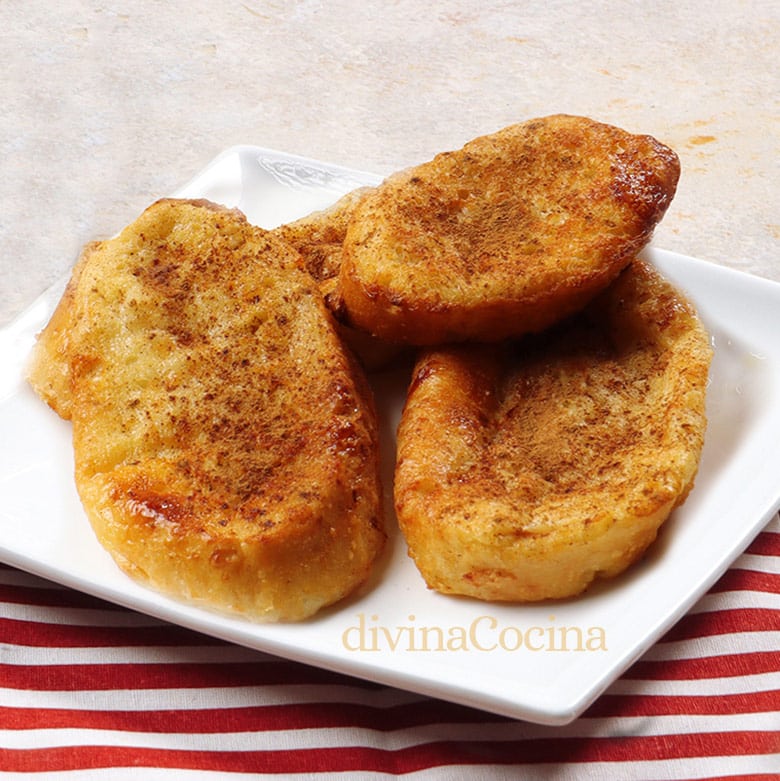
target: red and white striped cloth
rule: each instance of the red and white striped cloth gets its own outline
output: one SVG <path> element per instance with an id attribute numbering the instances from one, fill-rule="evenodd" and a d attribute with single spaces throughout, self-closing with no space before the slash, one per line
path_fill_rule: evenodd
<path id="1" fill-rule="evenodd" d="M 0 565 L 0 774 L 4 778 L 61 777 L 100 780 L 139 777 L 146 781 L 200 778 L 366 779 L 399 776 L 418 779 L 716 779 L 780 779 L 780 520 L 776 517 L 696 607 L 574 723 L 560 728 L 523 723 L 289 662 L 234 646 L 125 610 Z"/>

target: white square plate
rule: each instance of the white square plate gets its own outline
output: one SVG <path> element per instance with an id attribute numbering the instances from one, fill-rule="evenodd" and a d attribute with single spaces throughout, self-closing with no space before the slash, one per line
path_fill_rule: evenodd
<path id="1" fill-rule="evenodd" d="M 0 333 L 0 558 L 10 565 L 177 624 L 275 655 L 513 717 L 552 725 L 571 722 L 696 602 L 758 534 L 780 505 L 780 285 L 705 262 L 650 248 L 645 255 L 694 300 L 716 346 L 708 397 L 709 426 L 696 487 L 685 504 L 671 517 L 645 559 L 619 579 L 596 586 L 580 598 L 542 605 L 496 605 L 438 595 L 426 589 L 389 514 L 390 545 L 371 583 L 358 594 L 304 623 L 289 625 L 257 625 L 176 602 L 145 589 L 124 575 L 94 538 L 74 488 L 70 428 L 35 397 L 23 380 L 23 368 L 36 334 L 47 321 L 63 287 L 52 289 Z M 324 207 L 351 188 L 379 181 L 375 176 L 256 147 L 238 147 L 227 150 L 175 195 L 205 198 L 242 209 L 252 222 L 268 228 Z M 383 422 L 386 475 L 391 476 L 394 436 L 408 374 L 396 371 L 373 377 Z"/>

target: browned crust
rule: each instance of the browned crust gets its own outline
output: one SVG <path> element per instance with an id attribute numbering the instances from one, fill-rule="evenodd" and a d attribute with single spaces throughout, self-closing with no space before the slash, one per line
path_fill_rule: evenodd
<path id="1" fill-rule="evenodd" d="M 588 310 L 557 330 L 511 345 L 449 347 L 426 350 L 418 362 L 399 428 L 395 496 L 398 519 L 413 558 L 430 588 L 490 600 L 536 600 L 577 595 L 595 578 L 615 576 L 636 560 L 654 540 L 659 526 L 690 491 L 696 472 L 705 430 L 705 392 L 711 350 L 707 336 L 690 304 L 647 265 L 636 260 Z"/>
<path id="2" fill-rule="evenodd" d="M 334 316 L 340 336 L 368 370 L 377 370 L 385 367 L 398 357 L 400 351 L 398 346 L 376 338 L 365 331 L 351 327 L 348 323 L 338 283 L 338 277 L 341 269 L 343 244 L 349 223 L 357 206 L 372 188 L 364 187 L 348 192 L 327 208 L 316 211 L 292 222 L 281 225 L 272 231 L 301 254 L 305 267 L 317 283 L 327 306 Z"/>
<path id="3" fill-rule="evenodd" d="M 324 283 L 337 277 L 341 266 L 341 252 L 348 225 L 358 203 L 372 188 L 362 187 L 346 193 L 330 206 L 275 228 L 272 232 L 293 247 L 301 254 L 306 269 L 318 283 Z"/>
<path id="4" fill-rule="evenodd" d="M 680 164 L 674 152 L 654 139 L 580 117 L 557 115 L 521 123 L 469 142 L 459 151 L 442 153 L 429 162 L 391 176 L 357 203 L 345 239 L 339 286 L 350 323 L 388 340 L 428 346 L 454 340 L 493 341 L 542 329 L 577 310 L 613 279 L 648 241 L 675 193 Z"/>
<path id="5" fill-rule="evenodd" d="M 125 570 L 164 593 L 260 620 L 301 620 L 352 591 L 365 580 L 384 543 L 378 463 L 378 432 L 371 392 L 359 366 L 341 344 L 315 284 L 302 269 L 300 255 L 278 238 L 250 225 L 241 213 L 201 201 L 162 199 L 113 239 L 94 246 L 85 256 L 51 327 L 67 319 L 69 334 L 66 350 L 40 350 L 33 359 L 33 378 L 67 370 L 78 490 L 97 536 Z M 40 343 L 51 339 L 47 328 Z"/>

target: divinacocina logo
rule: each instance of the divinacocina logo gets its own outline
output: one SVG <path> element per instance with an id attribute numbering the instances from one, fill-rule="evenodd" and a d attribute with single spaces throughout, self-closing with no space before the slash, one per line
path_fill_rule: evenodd
<path id="1" fill-rule="evenodd" d="M 607 652 L 606 632 L 603 627 L 586 627 L 558 625 L 554 615 L 549 615 L 547 625 L 535 624 L 527 626 L 500 623 L 493 615 L 480 615 L 467 624 L 449 626 L 418 624 L 415 614 L 407 616 L 409 623 L 389 626 L 380 622 L 379 616 L 359 613 L 355 624 L 346 628 L 342 634 L 342 644 L 347 651 L 376 652 L 380 651 L 403 652 L 486 652 L 502 651 L 517 652 Z"/>

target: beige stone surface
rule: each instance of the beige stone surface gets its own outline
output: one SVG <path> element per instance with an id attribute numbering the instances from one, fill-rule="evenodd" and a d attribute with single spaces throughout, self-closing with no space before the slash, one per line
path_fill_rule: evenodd
<path id="1" fill-rule="evenodd" d="M 655 236 L 655 245 L 780 281 L 780 169 L 780 3 L 769 0 L 694 2 L 578 2 L 370 1 L 347 0 L 115 2 L 1 0 L 0 5 L 0 160 L 0 326 L 68 271 L 82 243 L 117 231 L 153 200 L 178 188 L 222 150 L 237 143 L 257 144 L 384 174 L 516 121 L 554 112 L 578 113 L 656 136 L 677 149 L 684 169 L 677 197 Z"/>

